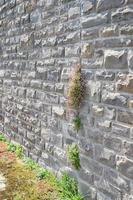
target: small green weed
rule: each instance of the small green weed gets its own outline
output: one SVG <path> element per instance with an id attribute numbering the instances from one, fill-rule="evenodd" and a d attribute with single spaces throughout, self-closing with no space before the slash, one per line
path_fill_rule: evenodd
<path id="1" fill-rule="evenodd" d="M 17 144 L 10 143 L 6 143 L 8 144 L 7 149 L 8 151 L 15 152 L 17 156 L 17 157 L 21 158 L 22 156 L 23 151 L 21 145 Z"/>
<path id="2" fill-rule="evenodd" d="M 34 161 L 30 158 L 24 157 L 23 160 L 25 164 L 25 166 L 29 169 L 33 170 L 37 170 L 39 167 L 39 165 Z"/>
<path id="3" fill-rule="evenodd" d="M 61 187 L 60 193 L 63 200 L 82 200 L 82 198 L 78 190 L 77 183 L 74 178 L 72 178 L 65 172 L 64 172 L 61 178 L 60 183 L 60 189 Z"/>
<path id="4" fill-rule="evenodd" d="M 21 196 L 18 194 L 16 195 L 15 196 L 13 200 L 22 200 Z"/>
<path id="5" fill-rule="evenodd" d="M 78 145 L 74 143 L 71 145 L 67 145 L 67 157 L 68 159 L 75 168 L 76 169 L 78 170 L 80 167 L 80 161 L 79 154 Z"/>
<path id="6" fill-rule="evenodd" d="M 82 124 L 81 119 L 79 116 L 76 116 L 73 120 L 74 128 L 77 132 L 78 131 L 82 128 Z"/>
<path id="7" fill-rule="evenodd" d="M 50 175 L 49 171 L 43 168 L 39 168 L 36 170 L 37 176 L 37 178 L 40 180 L 50 177 Z"/>
<path id="8" fill-rule="evenodd" d="M 0 135 L 0 141 L 6 142 L 4 141 L 6 141 L 5 137 L 1 134 Z"/>

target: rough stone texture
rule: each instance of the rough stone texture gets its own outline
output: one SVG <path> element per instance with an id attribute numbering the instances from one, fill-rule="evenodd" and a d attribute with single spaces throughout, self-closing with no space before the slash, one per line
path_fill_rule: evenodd
<path id="1" fill-rule="evenodd" d="M 127 54 L 124 50 L 122 51 L 110 50 L 106 50 L 105 53 L 105 59 L 104 57 L 105 61 L 104 59 L 105 68 L 110 69 L 110 68 L 119 69 L 125 69 L 127 65 Z"/>
<path id="2" fill-rule="evenodd" d="M 128 200 L 133 199 L 133 36 L 133 27 L 132 23 L 133 15 L 133 0 L 1 0 L 0 3 L 0 131 L 7 135 L 11 139 L 23 144 L 25 154 L 38 161 L 42 165 L 55 171 L 61 171 L 65 169 L 77 178 L 80 188 L 85 195 L 90 190 L 93 197 L 85 199 L 94 200 Z M 80 113 L 83 126 L 79 133 L 74 130 L 72 122 L 75 111 L 68 111 L 66 93 L 67 95 L 68 82 L 72 69 L 75 65 L 81 63 L 82 71 L 86 78 L 86 83 L 87 87 L 85 100 L 81 106 Z M 79 146 L 81 165 L 81 170 L 76 172 L 67 161 L 66 156 L 66 144 L 70 144 L 75 141 Z"/>
<path id="3" fill-rule="evenodd" d="M 98 11 L 107 10 L 113 8 L 115 8 L 121 6 L 124 2 L 124 0 L 111 0 L 113 1 L 107 0 L 98 0 L 97 3 L 97 9 Z"/>
<path id="4" fill-rule="evenodd" d="M 129 74 L 124 78 L 126 79 L 118 80 L 117 85 L 118 90 L 122 92 L 125 92 L 133 94 L 133 75 L 131 74 L 130 76 Z"/>

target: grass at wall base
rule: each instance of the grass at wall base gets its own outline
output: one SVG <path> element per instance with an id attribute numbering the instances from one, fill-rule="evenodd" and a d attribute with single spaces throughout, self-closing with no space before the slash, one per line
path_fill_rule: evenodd
<path id="1" fill-rule="evenodd" d="M 0 192 L 0 199 L 15 200 L 83 200 L 83 198 L 79 192 L 78 189 L 76 181 L 65 173 L 62 174 L 62 177 L 58 178 L 53 174 L 47 170 L 41 167 L 35 162 L 29 158 L 24 157 L 21 146 L 17 145 L 7 142 L 3 135 L 0 134 L 0 173 L 4 175 L 6 179 L 6 186 L 5 191 Z"/>

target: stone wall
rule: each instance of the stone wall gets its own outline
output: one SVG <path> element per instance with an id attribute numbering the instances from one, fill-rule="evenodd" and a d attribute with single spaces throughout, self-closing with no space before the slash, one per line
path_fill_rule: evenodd
<path id="1" fill-rule="evenodd" d="M 55 171 L 66 170 L 73 175 L 77 177 L 80 188 L 84 194 L 91 190 L 92 197 L 86 199 L 109 200 L 129 200 L 133 199 L 133 0 L 22 0 L 0 0 L 0 131 L 4 133 L 7 137 L 22 144 L 24 148 L 25 154 L 30 156 L 44 166 L 54 169 Z M 81 63 L 82 71 L 86 75 L 87 88 L 86 97 L 81 107 L 80 112 L 83 126 L 81 131 L 78 132 L 74 131 L 72 121 L 75 114 L 74 110 L 68 110 L 66 104 L 66 98 L 69 76 L 74 65 Z M 70 163 L 66 160 L 66 145 L 76 141 L 79 147 L 80 153 L 81 169 L 77 172 L 72 168 Z"/>

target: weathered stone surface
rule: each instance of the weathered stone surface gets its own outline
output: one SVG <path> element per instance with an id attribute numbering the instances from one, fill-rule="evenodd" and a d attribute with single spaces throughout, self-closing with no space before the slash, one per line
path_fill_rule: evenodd
<path id="1" fill-rule="evenodd" d="M 120 33 L 123 35 L 132 35 L 133 33 L 133 26 L 131 25 L 124 25 L 126 26 L 122 26 L 120 29 Z"/>
<path id="2" fill-rule="evenodd" d="M 107 149 L 108 148 L 103 148 L 103 146 L 101 145 L 96 145 L 95 148 L 95 156 L 96 160 L 111 167 L 115 167 L 116 163 L 115 154 L 115 152 Z"/>
<path id="3" fill-rule="evenodd" d="M 133 195 L 131 195 L 125 194 L 123 198 L 123 200 L 133 200 Z"/>
<path id="4" fill-rule="evenodd" d="M 122 141 L 119 139 L 114 137 L 106 136 L 104 139 L 104 145 L 108 148 L 112 149 L 118 152 L 120 152 L 122 147 Z"/>
<path id="5" fill-rule="evenodd" d="M 89 171 L 84 169 L 81 169 L 79 173 L 79 177 L 83 180 L 91 184 L 93 184 L 93 180 L 94 178 L 93 174 Z"/>
<path id="6" fill-rule="evenodd" d="M 133 157 L 133 143 L 132 142 L 128 142 L 124 141 L 124 151 L 125 155 L 131 158 Z"/>
<path id="7" fill-rule="evenodd" d="M 61 93 L 65 92 L 64 91 L 64 84 L 62 83 L 56 83 L 55 86 L 55 91 Z"/>
<path id="8" fill-rule="evenodd" d="M 116 36 L 118 35 L 118 28 L 115 24 L 113 27 L 113 25 L 109 27 L 105 27 L 105 28 L 101 30 L 101 34 L 103 37 L 107 37 Z"/>
<path id="9" fill-rule="evenodd" d="M 133 125 L 133 113 L 124 111 L 118 111 L 118 121 L 132 125 Z"/>
<path id="10" fill-rule="evenodd" d="M 61 77 L 62 81 L 67 81 L 69 79 L 70 75 L 70 69 L 64 68 L 62 71 Z"/>
<path id="11" fill-rule="evenodd" d="M 82 18 L 82 26 L 83 28 L 87 28 L 91 27 L 96 26 L 107 23 L 107 14 L 96 14 L 98 15 L 93 15 L 87 18 L 83 17 L 85 18 Z"/>
<path id="12" fill-rule="evenodd" d="M 97 105 L 93 105 L 92 107 L 92 111 L 94 115 L 99 116 L 103 116 L 104 109 L 102 108 L 104 107 L 100 107 Z"/>
<path id="13" fill-rule="evenodd" d="M 87 170 L 97 174 L 100 175 L 101 175 L 103 170 L 102 166 L 98 165 L 97 166 L 97 162 L 93 160 L 93 161 L 84 157 L 79 158 L 81 159 L 81 163 L 83 168 L 87 169 Z"/>
<path id="14" fill-rule="evenodd" d="M 80 47 L 78 46 L 77 45 L 74 49 L 73 46 L 68 46 L 70 47 L 66 47 L 65 50 L 65 55 L 68 57 L 74 56 L 78 56 L 80 53 Z"/>
<path id="15" fill-rule="evenodd" d="M 80 139 L 79 144 L 80 151 L 87 156 L 91 157 L 92 159 L 94 155 L 94 148 L 92 144 L 90 143 L 88 143 L 90 142 L 85 139 Z"/>
<path id="16" fill-rule="evenodd" d="M 126 4 L 129 4 L 133 3 L 133 0 L 126 0 Z"/>
<path id="17" fill-rule="evenodd" d="M 59 160 L 63 163 L 61 164 L 66 163 L 64 161 L 65 155 L 66 157 L 65 151 L 61 150 L 60 148 L 56 148 L 54 151 L 54 155 L 57 159 L 58 157 L 58 161 Z"/>
<path id="18" fill-rule="evenodd" d="M 111 80 L 110 81 L 114 80 L 115 76 L 115 73 L 108 71 L 110 72 L 104 71 L 100 71 L 96 72 L 96 78 L 99 80 L 109 80 L 107 81 Z"/>
<path id="19" fill-rule="evenodd" d="M 73 7 L 75 8 L 70 8 L 68 12 L 68 17 L 71 18 L 75 18 L 79 16 L 80 14 L 80 7 Z"/>
<path id="20" fill-rule="evenodd" d="M 30 16 L 30 19 L 32 23 L 39 23 L 41 19 L 41 14 L 39 10 L 36 10 L 32 12 Z"/>
<path id="21" fill-rule="evenodd" d="M 88 84 L 89 89 L 88 93 L 90 97 L 90 99 L 95 101 L 98 102 L 100 101 L 101 85 L 102 84 L 98 81 L 96 82 L 92 81 L 89 81 Z"/>
<path id="22" fill-rule="evenodd" d="M 89 39 L 97 38 L 99 34 L 98 29 L 99 28 L 93 28 L 89 29 L 83 29 L 82 32 L 82 38 L 86 40 Z"/>
<path id="23" fill-rule="evenodd" d="M 52 83 L 43 83 L 42 88 L 44 91 L 54 92 L 55 88 L 54 84 Z"/>
<path id="24" fill-rule="evenodd" d="M 113 1 L 107 0 L 98 0 L 97 5 L 97 11 L 99 12 L 100 11 L 107 10 L 113 8 L 120 7 L 124 2 L 124 0 L 111 0 Z"/>
<path id="25" fill-rule="evenodd" d="M 50 69 L 47 73 L 47 80 L 53 82 L 51 81 L 58 82 L 59 78 L 59 70 L 54 69 L 56 70 L 54 70 L 53 68 L 51 71 Z"/>
<path id="26" fill-rule="evenodd" d="M 81 52 L 83 57 L 87 57 L 88 58 L 92 56 L 93 51 L 93 47 L 91 46 L 94 46 L 90 43 L 91 44 L 87 43 L 89 44 L 84 44 L 82 48 L 82 51 Z"/>
<path id="27" fill-rule="evenodd" d="M 130 74 L 126 76 L 124 80 L 122 79 L 123 80 L 118 80 L 117 85 L 117 87 L 118 91 L 130 93 L 133 93 L 133 75 L 130 75 Z"/>
<path id="28" fill-rule="evenodd" d="M 104 197 L 103 199 L 112 199 L 110 200 L 118 198 L 119 199 L 121 198 L 121 194 L 119 190 L 114 186 L 110 184 L 109 183 L 107 180 L 102 177 L 103 178 L 99 177 L 95 177 L 95 181 L 94 182 L 97 188 L 105 194 L 101 196 Z M 102 199 L 101 198 L 102 197 L 98 198 L 98 199 Z"/>
<path id="29" fill-rule="evenodd" d="M 123 7 L 125 8 L 120 8 L 114 12 L 112 14 L 112 21 L 114 22 L 118 22 L 124 20 L 128 20 L 132 19 L 133 15 L 133 9 L 129 7 Z"/>
<path id="30" fill-rule="evenodd" d="M 112 125 L 112 133 L 121 137 L 122 135 L 122 137 L 126 137 L 129 138 L 130 136 L 130 128 L 128 126 L 117 123 L 114 122 Z"/>
<path id="31" fill-rule="evenodd" d="M 57 115 L 61 117 L 64 115 L 65 111 L 63 107 L 53 106 L 52 112 Z"/>
<path id="32" fill-rule="evenodd" d="M 132 99 L 128 101 L 128 107 L 132 109 L 133 107 L 133 100 Z"/>
<path id="33" fill-rule="evenodd" d="M 104 62 L 105 68 L 110 69 L 110 68 L 113 69 L 123 69 L 124 67 L 124 70 L 127 66 L 127 55 L 126 51 L 122 50 L 124 51 L 107 50 L 105 52 Z"/>
<path id="34" fill-rule="evenodd" d="M 103 175 L 104 179 L 108 181 L 107 182 L 118 188 L 124 192 L 128 192 L 130 189 L 130 181 L 124 177 L 120 175 L 112 169 L 110 168 L 106 168 Z"/>
<path id="35" fill-rule="evenodd" d="M 97 195 L 97 200 L 112 200 L 112 198 L 105 195 L 101 192 L 98 192 Z"/>
<path id="36" fill-rule="evenodd" d="M 121 157 L 119 158 L 118 156 L 117 166 L 118 170 L 124 175 L 130 178 L 131 179 L 133 179 L 133 162 L 125 157 Z"/>
<path id="37" fill-rule="evenodd" d="M 129 69 L 133 70 L 133 51 L 129 51 L 128 54 L 128 63 Z"/>
<path id="38" fill-rule="evenodd" d="M 2 6 L 3 5 L 5 1 L 3 0 L 1 0 L 0 5 Z"/>
<path id="39" fill-rule="evenodd" d="M 109 120 L 99 120 L 96 124 L 96 126 L 100 129 L 104 131 L 110 131 L 111 125 L 111 121 Z"/>
<path id="40" fill-rule="evenodd" d="M 90 1 L 87 1 L 83 2 L 83 7 L 82 7 L 84 15 L 85 14 L 89 14 L 87 13 L 91 12 L 92 8 L 93 10 L 94 4 L 94 3 Z"/>
<path id="41" fill-rule="evenodd" d="M 104 118 L 110 120 L 111 120 L 115 119 L 116 113 L 115 109 L 110 107 L 105 107 L 104 110 Z"/>
<path id="42" fill-rule="evenodd" d="M 121 107 L 122 106 L 126 106 L 127 102 L 127 98 L 126 97 L 121 95 L 118 93 L 113 93 L 105 91 L 103 91 L 102 98 L 103 102 L 111 105 L 116 105 Z"/>

